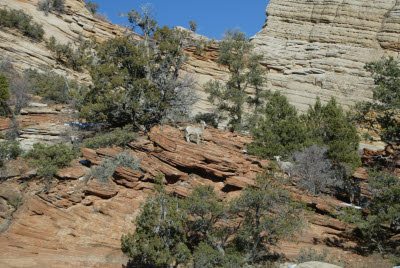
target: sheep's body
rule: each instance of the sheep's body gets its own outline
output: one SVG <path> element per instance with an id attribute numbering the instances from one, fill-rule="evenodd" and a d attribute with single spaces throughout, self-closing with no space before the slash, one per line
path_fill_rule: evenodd
<path id="1" fill-rule="evenodd" d="M 275 158 L 280 169 L 286 173 L 290 176 L 290 172 L 293 170 L 294 166 L 294 164 L 290 162 L 281 161 L 281 159 L 280 161 L 281 156 L 275 156 Z"/>
<path id="2" fill-rule="evenodd" d="M 190 135 L 196 135 L 196 140 L 198 145 L 200 143 L 201 137 L 204 131 L 206 124 L 204 121 L 201 121 L 201 127 L 199 128 L 200 127 L 187 126 L 186 129 L 186 138 L 187 142 L 190 142 Z"/>

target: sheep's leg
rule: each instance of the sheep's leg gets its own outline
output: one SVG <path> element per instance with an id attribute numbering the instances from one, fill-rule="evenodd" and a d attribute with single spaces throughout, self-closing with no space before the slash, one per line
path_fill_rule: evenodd
<path id="1" fill-rule="evenodd" d="M 186 141 L 189 142 L 190 142 L 190 136 L 187 132 L 186 137 Z"/>
<path id="2" fill-rule="evenodd" d="M 199 134 L 195 134 L 197 135 L 197 143 L 199 146 L 200 142 L 200 135 Z"/>

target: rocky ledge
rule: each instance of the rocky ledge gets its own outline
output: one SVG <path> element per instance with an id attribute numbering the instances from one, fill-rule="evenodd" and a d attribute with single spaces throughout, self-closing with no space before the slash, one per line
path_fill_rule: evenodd
<path id="1" fill-rule="evenodd" d="M 254 178 L 271 163 L 245 154 L 246 146 L 252 139 L 241 135 L 211 128 L 205 130 L 201 144 L 187 143 L 180 129 L 165 126 L 162 133 L 156 126 L 148 135 L 143 135 L 129 144 L 128 150 L 141 160 L 140 172 L 119 166 L 108 182 L 101 182 L 94 178 L 85 178 L 90 166 L 97 165 L 104 159 L 111 158 L 124 150 L 117 147 L 94 150 L 82 148 L 83 158 L 75 160 L 69 168 L 60 169 L 49 192 L 39 193 L 43 186 L 40 180 L 29 179 L 36 173 L 26 165 L 19 175 L 2 183 L 1 189 L 13 189 L 13 191 L 0 191 L 0 222 L 3 228 L 0 237 L 0 266 L 27 267 L 41 267 L 46 266 L 57 267 L 74 266 L 97 267 L 114 267 L 123 265 L 127 261 L 120 249 L 120 235 L 135 230 L 132 223 L 139 211 L 140 206 L 152 191 L 155 176 L 161 173 L 165 176 L 166 188 L 170 193 L 182 198 L 188 195 L 195 185 L 205 184 L 214 186 L 221 200 L 237 197 L 245 186 L 254 184 Z M 318 249 L 329 247 L 332 254 L 343 254 L 350 263 L 365 259 L 352 253 L 356 245 L 346 232 L 348 226 L 328 215 L 339 211 L 345 204 L 329 196 L 308 196 L 292 186 L 287 186 L 295 199 L 303 201 L 311 210 L 305 214 L 309 225 L 296 243 L 292 241 L 283 241 L 277 251 L 285 253 L 288 258 L 296 256 L 302 247 L 311 246 Z M 14 166 L 22 166 L 23 160 L 15 160 Z"/>

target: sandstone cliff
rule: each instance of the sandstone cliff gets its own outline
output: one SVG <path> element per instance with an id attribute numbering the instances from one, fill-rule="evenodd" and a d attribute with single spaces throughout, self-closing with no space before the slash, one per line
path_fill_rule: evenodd
<path id="1" fill-rule="evenodd" d="M 363 67 L 366 62 L 377 60 L 384 55 L 398 56 L 400 49 L 400 0 L 335 0 L 331 1 L 321 0 L 271 0 L 267 8 L 267 20 L 262 30 L 252 38 L 256 52 L 264 55 L 264 65 L 269 71 L 266 89 L 277 90 L 288 96 L 290 101 L 302 111 L 306 110 L 309 104 L 313 104 L 317 95 L 325 102 L 334 95 L 342 105 L 348 106 L 357 101 L 370 99 L 373 81 Z M 83 0 L 66 0 L 66 13 L 61 15 L 50 14 L 46 17 L 43 12 L 37 10 L 37 0 L 28 1 L 18 0 L 4 0 L 0 2 L 0 7 L 22 9 L 33 16 L 35 20 L 43 25 L 46 40 L 54 35 L 60 43 L 76 42 L 79 37 L 88 37 L 95 35 L 99 41 L 121 35 L 126 30 L 122 27 L 98 20 L 87 11 Z M 34 42 L 12 30 L 2 29 L 0 33 L 0 55 L 12 58 L 17 67 L 21 70 L 31 67 L 48 66 L 57 71 L 87 82 L 91 80 L 88 74 L 71 71 L 58 64 L 50 51 L 45 47 L 45 43 Z M 228 75 L 225 68 L 215 63 L 217 48 L 213 45 L 205 56 L 195 56 L 189 48 L 190 55 L 185 72 L 193 76 L 200 99 L 194 108 L 194 112 L 209 112 L 212 108 L 203 89 L 203 84 L 211 79 L 227 79 Z"/>
<path id="2" fill-rule="evenodd" d="M 317 96 L 326 101 L 333 95 L 342 105 L 351 105 L 355 102 L 365 100 L 371 97 L 371 88 L 373 82 L 368 73 L 363 70 L 363 66 L 367 62 L 380 59 L 384 55 L 398 56 L 400 49 L 400 1 L 395 0 L 271 0 L 266 10 L 267 16 L 266 23 L 261 31 L 252 38 L 257 52 L 264 55 L 265 66 L 269 69 L 268 80 L 268 88 L 281 91 L 288 96 L 290 101 L 303 111 L 307 109 L 308 104 L 313 104 Z"/>
<path id="3" fill-rule="evenodd" d="M 20 174 L 14 178 L 2 183 L 0 190 L 0 266 L 5 267 L 120 267 L 128 261 L 120 249 L 120 238 L 122 234 L 134 231 L 134 226 L 131 222 L 139 212 L 140 205 L 151 192 L 154 177 L 161 172 L 165 175 L 167 191 L 179 197 L 186 197 L 196 185 L 212 185 L 221 200 L 237 197 L 245 186 L 254 183 L 254 176 L 270 163 L 244 154 L 245 144 L 251 141 L 248 137 L 212 128 L 205 129 L 202 144 L 187 143 L 182 133 L 178 129 L 166 126 L 162 134 L 158 128 L 154 128 L 148 135 L 142 136 L 130 143 L 128 150 L 141 160 L 141 171 L 135 171 L 125 168 L 118 167 L 108 182 L 100 182 L 92 177 L 87 183 L 83 178 L 89 169 L 78 161 L 85 159 L 91 165 L 97 165 L 104 159 L 111 158 L 121 152 L 122 148 L 82 149 L 84 159 L 74 160 L 71 167 L 60 170 L 52 183 L 52 188 L 46 193 L 34 194 L 43 187 L 39 180 L 27 180 L 32 172 L 23 160 L 16 160 L 11 163 Z M 299 253 L 300 248 L 309 246 L 321 250 L 325 247 L 331 247 L 330 254 L 340 255 L 348 261 L 354 263 L 368 261 L 365 257 L 359 256 L 351 253 L 357 246 L 346 231 L 347 226 L 328 214 L 338 213 L 343 205 L 340 201 L 328 196 L 312 197 L 306 195 L 294 187 L 287 185 L 288 189 L 295 200 L 302 200 L 315 212 L 307 212 L 305 216 L 309 223 L 308 227 L 296 242 L 290 241 L 283 241 L 277 251 L 285 253 L 291 259 Z"/>

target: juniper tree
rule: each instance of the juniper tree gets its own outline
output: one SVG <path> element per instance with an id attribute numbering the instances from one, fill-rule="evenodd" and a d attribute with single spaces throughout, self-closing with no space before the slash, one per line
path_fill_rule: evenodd
<path id="1" fill-rule="evenodd" d="M 365 64 L 365 69 L 371 73 L 375 83 L 375 86 L 372 91 L 373 93 L 373 100 L 368 102 L 358 103 L 356 107 L 356 119 L 359 124 L 377 135 L 379 140 L 386 144 L 386 151 L 391 153 L 394 157 L 400 155 L 400 125 L 399 121 L 400 115 L 400 62 L 392 57 L 387 58 L 383 58 L 379 61 Z"/>
<path id="2" fill-rule="evenodd" d="M 191 79 L 180 79 L 179 73 L 186 59 L 183 53 L 182 33 L 166 26 L 155 31 L 149 47 L 138 44 L 126 37 L 117 38 L 104 42 L 97 47 L 97 58 L 90 70 L 93 82 L 93 86 L 86 96 L 86 101 L 81 110 L 81 116 L 91 121 L 100 122 L 107 122 L 114 126 L 135 125 L 138 130 L 147 131 L 156 124 L 163 123 L 165 119 L 175 113 L 187 114 L 188 108 L 197 100 L 194 92 L 190 89 Z M 152 51 L 149 55 L 146 50 Z"/>
<path id="3" fill-rule="evenodd" d="M 358 151 L 360 139 L 355 124 L 350 115 L 345 113 L 343 109 L 336 101 L 333 97 L 326 105 L 322 105 L 320 100 L 318 97 L 314 107 L 310 107 L 307 113 L 303 118 L 308 128 L 311 141 L 314 144 L 324 145 L 328 147 L 328 154 L 329 158 L 337 163 L 343 163 L 347 165 L 353 170 L 361 165 L 360 157 Z"/>
<path id="4" fill-rule="evenodd" d="M 195 187 L 189 197 L 180 200 L 167 194 L 163 185 L 159 184 L 155 187 L 156 195 L 148 197 L 136 220 L 136 231 L 132 234 L 123 235 L 121 239 L 122 251 L 131 258 L 131 264 L 163 267 L 194 262 L 194 267 L 241 267 L 246 264 L 259 263 L 267 258 L 271 246 L 275 246 L 280 239 L 292 236 L 301 229 L 301 216 L 296 205 L 291 202 L 289 194 L 280 187 L 281 181 L 274 179 L 274 170 L 260 176 L 257 180 L 257 185 L 244 189 L 240 197 L 228 202 L 219 200 L 213 187 L 204 185 Z"/>
<path id="5" fill-rule="evenodd" d="M 197 23 L 194 21 L 189 21 L 190 30 L 194 32 L 196 32 L 197 28 Z"/>
<path id="6" fill-rule="evenodd" d="M 175 197 L 169 196 L 162 183 L 162 177 L 157 177 L 157 184 L 154 189 L 155 195 L 151 195 L 146 199 L 146 203 L 141 208 L 140 214 L 136 218 L 135 223 L 136 229 L 134 233 L 129 233 L 121 236 L 121 249 L 127 256 L 131 258 L 132 263 L 140 267 L 163 267 L 188 263 L 191 256 L 190 251 L 186 245 L 185 224 L 187 216 L 183 208 L 182 201 Z"/>
<path id="7" fill-rule="evenodd" d="M 2 73 L 0 73 L 0 110 L 1 108 L 0 114 L 6 116 L 11 114 L 11 110 L 8 105 L 7 102 L 9 99 L 10 98 L 9 85 L 8 79 L 6 75 Z"/>
<path id="8" fill-rule="evenodd" d="M 248 146 L 249 152 L 262 158 L 273 158 L 273 156 L 279 155 L 288 157 L 295 152 L 302 149 L 305 145 L 309 144 L 309 134 L 304 122 L 302 122 L 297 114 L 296 108 L 289 103 L 286 97 L 282 95 L 277 91 L 270 95 L 262 113 L 263 118 L 261 118 L 257 126 L 252 129 L 251 132 L 253 138 L 253 142 Z"/>
<path id="9" fill-rule="evenodd" d="M 244 126 L 245 105 L 247 101 L 259 107 L 262 96 L 262 92 L 260 88 L 266 80 L 263 77 L 265 71 L 259 63 L 263 56 L 258 55 L 251 55 L 252 45 L 244 33 L 237 31 L 229 30 L 224 34 L 224 39 L 221 43 L 217 63 L 227 66 L 230 72 L 230 77 L 226 84 L 216 80 L 205 83 L 205 90 L 209 95 L 210 102 L 214 104 L 220 112 L 227 113 L 229 120 L 229 124 L 232 131 L 239 130 Z M 251 86 L 256 87 L 255 98 L 249 100 L 246 90 Z"/>

